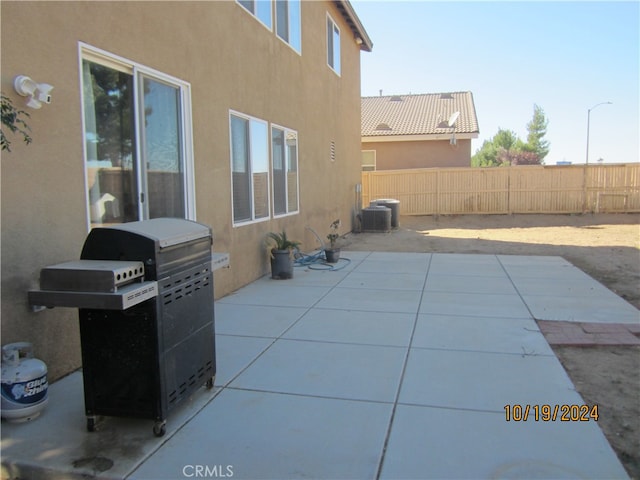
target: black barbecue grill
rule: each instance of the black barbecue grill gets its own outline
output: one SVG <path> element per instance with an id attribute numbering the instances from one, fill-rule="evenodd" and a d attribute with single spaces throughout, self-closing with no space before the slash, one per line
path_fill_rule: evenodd
<path id="1" fill-rule="evenodd" d="M 203 385 L 212 388 L 216 371 L 212 258 L 212 233 L 209 227 L 195 222 L 179 219 L 162 218 L 91 229 L 82 249 L 81 260 L 47 267 L 41 271 L 40 290 L 28 292 L 31 305 L 78 307 L 79 313 L 87 430 L 94 431 L 98 415 L 154 419 L 154 435 L 164 435 L 167 415 L 173 408 Z"/>

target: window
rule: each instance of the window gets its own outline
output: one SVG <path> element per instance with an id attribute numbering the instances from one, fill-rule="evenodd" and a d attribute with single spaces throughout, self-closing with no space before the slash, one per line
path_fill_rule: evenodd
<path id="1" fill-rule="evenodd" d="M 301 4 L 300 0 L 276 0 L 276 32 L 279 37 L 299 53 L 301 53 Z"/>
<path id="2" fill-rule="evenodd" d="M 327 17 L 327 63 L 339 76 L 341 71 L 340 66 L 340 30 L 336 24 L 328 14 Z"/>
<path id="3" fill-rule="evenodd" d="M 376 150 L 368 150 L 366 151 L 362 151 L 362 171 L 376 171 Z"/>
<path id="4" fill-rule="evenodd" d="M 234 224 L 250 222 L 269 218 L 270 214 L 269 193 L 269 166 L 268 127 L 267 122 L 237 113 L 231 113 L 230 118 L 232 193 L 232 203 Z"/>
<path id="5" fill-rule="evenodd" d="M 274 216 L 278 216 L 297 213 L 299 209 L 298 196 L 298 137 L 297 132 L 277 126 L 272 126 L 272 155 Z"/>
<path id="6" fill-rule="evenodd" d="M 195 218 L 190 107 L 190 88 L 188 84 L 142 66 L 81 45 L 83 116 L 88 207 L 91 226 L 161 217 Z"/>
<path id="7" fill-rule="evenodd" d="M 250 12 L 261 22 L 268 28 L 271 30 L 272 28 L 272 21 L 271 0 L 237 0 L 239 4 L 240 4 Z"/>
<path id="8" fill-rule="evenodd" d="M 298 135 L 296 131 L 272 124 L 270 138 L 268 122 L 237 112 L 230 112 L 230 132 L 233 222 L 234 226 L 269 219 L 272 213 L 274 217 L 294 214 L 299 212 L 298 142 Z"/>

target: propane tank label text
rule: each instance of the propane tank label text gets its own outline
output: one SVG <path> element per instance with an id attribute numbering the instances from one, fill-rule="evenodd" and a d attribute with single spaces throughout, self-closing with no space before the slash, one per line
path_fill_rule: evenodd
<path id="1" fill-rule="evenodd" d="M 10 383 L 2 383 L 2 392 L 4 397 L 22 404 L 28 404 L 38 402 L 46 395 L 48 387 L 47 377 L 45 376 L 26 382 Z"/>

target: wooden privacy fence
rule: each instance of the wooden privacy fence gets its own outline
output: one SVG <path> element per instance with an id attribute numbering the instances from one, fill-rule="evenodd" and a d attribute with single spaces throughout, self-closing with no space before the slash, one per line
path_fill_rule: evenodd
<path id="1" fill-rule="evenodd" d="M 407 215 L 543 213 L 628 212 L 640 212 L 640 163 L 632 164 L 545 166 L 540 165 L 484 168 L 436 168 L 362 172 L 362 200 L 365 208 L 372 199 L 391 198 L 400 200 L 400 214 Z"/>

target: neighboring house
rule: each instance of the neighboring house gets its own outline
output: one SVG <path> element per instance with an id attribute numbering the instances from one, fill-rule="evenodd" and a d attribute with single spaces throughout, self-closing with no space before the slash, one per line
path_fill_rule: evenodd
<path id="1" fill-rule="evenodd" d="M 324 236 L 333 220 L 341 218 L 345 234 L 355 216 L 354 192 L 360 181 L 360 51 L 371 51 L 372 43 L 348 1 L 283 1 L 169 2 L 1 2 L 1 90 L 18 107 L 27 111 L 33 144 L 27 146 L 11 133 L 12 153 L 2 153 L 2 342 L 32 341 L 37 356 L 48 364 L 52 381 L 81 365 L 77 310 L 61 308 L 33 313 L 27 305 L 27 290 L 37 287 L 41 267 L 79 258 L 88 231 L 95 226 L 165 216 L 192 219 L 213 227 L 214 251 L 229 253 L 229 268 L 217 270 L 214 275 L 216 299 L 268 273 L 269 266 L 264 240 L 267 232 L 285 230 L 309 252 L 319 246 L 308 226 Z M 14 91 L 14 78 L 20 74 L 53 86 L 50 103 L 37 110 L 26 107 L 27 99 Z"/>
<path id="2" fill-rule="evenodd" d="M 362 170 L 384 170 L 435 167 L 470 167 L 471 151 L 471 139 L 478 137 L 479 131 L 472 92 L 453 92 L 451 93 L 417 94 L 370 97 L 362 97 L 362 128 L 361 132 L 362 150 Z"/>

